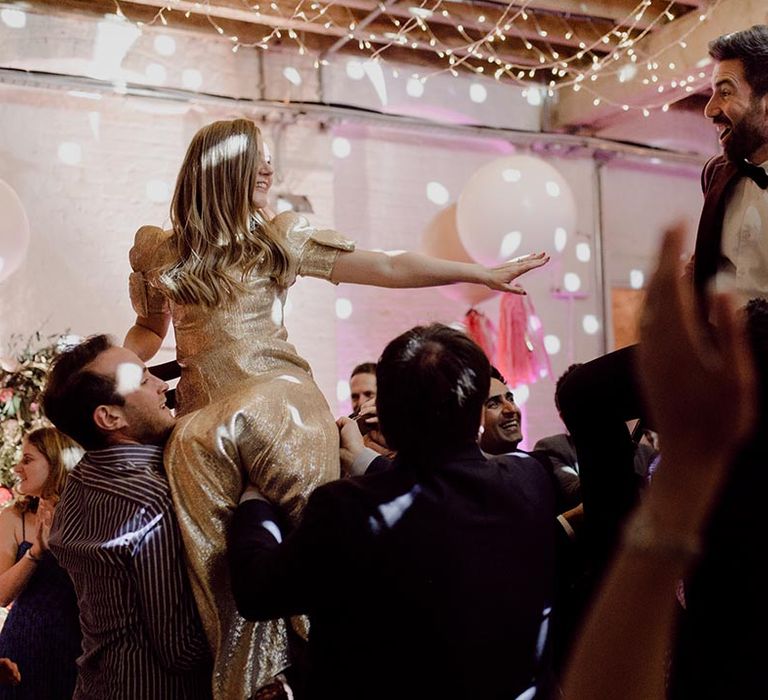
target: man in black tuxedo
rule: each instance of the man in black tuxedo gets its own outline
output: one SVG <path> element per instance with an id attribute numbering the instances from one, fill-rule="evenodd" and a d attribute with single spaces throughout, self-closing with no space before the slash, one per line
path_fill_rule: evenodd
<path id="1" fill-rule="evenodd" d="M 768 298 L 768 92 L 768 25 L 757 25 L 749 29 L 719 37 L 708 48 L 714 62 L 713 94 L 704 111 L 719 130 L 723 154 L 707 162 L 701 176 L 705 198 L 692 263 L 692 279 L 702 313 L 707 315 L 706 290 L 709 284 L 726 285 L 745 303 L 751 298 Z M 673 697 L 747 697 L 737 689 L 757 667 L 746 651 L 758 638 L 742 625 L 742 615 L 751 615 L 763 629 L 768 613 L 755 615 L 758 609 L 746 610 L 758 597 L 738 594 L 747 591 L 746 580 L 754 577 L 751 548 L 761 546 L 749 533 L 761 533 L 760 507 L 751 500 L 766 489 L 760 470 L 744 466 L 734 470 L 732 487 L 727 489 L 713 522 L 710 545 L 698 575 L 688 584 L 689 606 L 683 621 L 671 692 Z M 635 374 L 635 347 L 629 347 L 582 365 L 564 381 L 557 395 L 563 418 L 575 441 L 579 459 L 586 537 L 596 574 L 600 572 L 613 551 L 621 523 L 638 498 L 638 483 L 632 468 L 633 443 L 624 422 L 643 415 Z M 717 613 L 741 599 L 743 612 Z M 691 406 L 691 410 L 729 410 L 725 407 Z"/>
<path id="2" fill-rule="evenodd" d="M 398 454 L 390 469 L 325 484 L 311 495 L 300 526 L 280 543 L 279 514 L 254 491 L 246 492 L 234 516 L 230 547 L 233 589 L 240 613 L 251 620 L 306 613 L 310 619 L 308 696 L 312 698 L 517 698 L 536 685 L 553 584 L 555 507 L 553 483 L 544 468 L 519 469 L 485 458 L 475 442 L 489 385 L 489 364 L 481 349 L 459 331 L 437 324 L 410 330 L 387 345 L 377 367 L 377 410 L 382 433 Z"/>

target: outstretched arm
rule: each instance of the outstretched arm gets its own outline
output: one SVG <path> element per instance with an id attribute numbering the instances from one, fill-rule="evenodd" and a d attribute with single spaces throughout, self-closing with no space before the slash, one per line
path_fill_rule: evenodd
<path id="1" fill-rule="evenodd" d="M 170 321 L 170 315 L 164 312 L 151 314 L 147 316 L 137 316 L 135 324 L 129 330 L 124 341 L 124 346 L 134 352 L 145 362 L 152 358 L 159 350 L 167 332 Z"/>
<path id="2" fill-rule="evenodd" d="M 520 286 L 511 284 L 513 280 L 528 271 L 546 264 L 550 257 L 545 253 L 533 254 L 514 259 L 490 269 L 479 264 L 455 262 L 431 257 L 419 253 L 407 252 L 391 254 L 360 250 L 339 254 L 330 278 L 334 282 L 344 282 L 392 288 L 408 288 L 438 286 L 461 282 L 481 284 L 495 290 L 518 293 L 525 293 Z"/>

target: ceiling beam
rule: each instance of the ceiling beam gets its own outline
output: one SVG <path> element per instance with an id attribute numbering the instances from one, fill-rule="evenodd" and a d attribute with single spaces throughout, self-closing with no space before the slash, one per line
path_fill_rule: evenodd
<path id="1" fill-rule="evenodd" d="M 235 23 L 226 25 L 224 34 L 241 37 L 240 28 L 252 24 L 297 32 L 304 43 L 310 48 L 309 36 L 318 35 L 338 38 L 338 47 L 348 43 L 366 42 L 383 47 L 391 43 L 398 29 L 386 15 L 375 17 L 353 12 L 339 3 L 324 13 L 325 22 L 255 11 L 244 8 L 240 2 L 219 0 L 205 4 L 191 0 L 175 0 L 172 4 L 173 11 L 166 14 L 167 19 L 183 17 L 185 13 L 211 18 L 218 23 L 226 20 Z M 448 49 L 457 59 L 469 54 L 468 42 L 453 30 L 445 27 L 435 28 L 434 35 L 438 43 L 434 46 L 430 45 L 428 35 L 408 36 L 408 42 L 402 46 L 432 56 L 435 68 L 448 68 L 448 62 L 436 55 L 437 48 Z M 494 48 L 497 58 L 506 63 L 527 67 L 539 65 L 538 56 L 527 50 L 521 41 L 512 40 L 509 47 L 495 41 Z M 158 9 L 168 6 L 170 0 L 129 0 L 132 5 L 147 6 Z M 386 59 L 391 49 L 382 52 L 382 58 Z M 320 53 L 330 50 L 334 46 L 324 46 Z M 287 6 L 296 7 L 293 3 L 284 3 Z"/>
<path id="2" fill-rule="evenodd" d="M 578 29 L 588 33 L 586 28 L 591 24 L 600 31 L 604 26 L 615 26 L 619 22 L 625 27 L 632 23 L 640 30 L 647 28 L 655 17 L 669 4 L 668 0 L 655 0 L 640 20 L 634 20 L 640 0 L 532 0 L 528 3 L 516 2 L 505 16 L 514 16 L 524 9 L 529 17 L 535 15 L 540 22 L 546 17 L 552 20 L 564 19 L 570 23 L 574 23 L 574 33 Z M 496 24 L 504 14 L 505 3 L 443 2 L 431 15 L 429 22 L 455 24 L 455 17 L 466 26 L 471 26 L 480 14 L 487 20 L 482 26 L 488 29 Z M 403 18 L 413 18 L 410 7 L 420 7 L 418 0 L 399 0 L 386 11 L 392 15 Z M 339 0 L 338 4 L 354 9 L 369 11 L 379 5 L 378 0 Z M 428 0 L 423 6 L 426 10 L 439 4 L 434 0 Z M 441 14 L 444 9 L 447 15 Z"/>
<path id="3" fill-rule="evenodd" d="M 704 22 L 699 20 L 700 13 L 696 11 L 674 20 L 658 31 L 648 35 L 633 46 L 639 58 L 635 64 L 624 58 L 606 65 L 598 75 L 597 81 L 586 79 L 582 81 L 578 93 L 569 88 L 562 88 L 552 111 L 552 122 L 549 126 L 552 130 L 575 131 L 587 126 L 592 130 L 608 123 L 624 111 L 624 107 L 662 106 L 676 101 L 708 86 L 712 66 L 708 59 L 708 43 L 720 35 L 740 30 L 755 24 L 768 24 L 768 5 L 765 0 L 721 0 Z M 649 59 L 657 62 L 659 67 L 651 72 L 646 70 Z M 626 70 L 624 83 L 619 81 L 619 72 L 622 68 Z M 600 105 L 594 106 L 593 100 L 600 98 Z M 651 73 L 657 75 L 657 81 L 651 81 Z M 686 81 L 684 86 L 679 85 L 680 80 Z M 633 67 L 637 72 L 630 77 Z M 680 43 L 684 36 L 684 45 Z"/>

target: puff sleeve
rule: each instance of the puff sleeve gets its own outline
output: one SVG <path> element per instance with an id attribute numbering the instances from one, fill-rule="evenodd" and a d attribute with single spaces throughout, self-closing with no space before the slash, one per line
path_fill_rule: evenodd
<path id="1" fill-rule="evenodd" d="M 273 223 L 283 234 L 295 258 L 295 275 L 308 276 L 330 280 L 332 271 L 339 253 L 353 251 L 355 247 L 355 242 L 345 238 L 335 231 L 330 229 L 318 229 L 311 225 L 307 217 L 291 212 L 286 212 L 275 217 Z"/>
<path id="2" fill-rule="evenodd" d="M 161 244 L 166 242 L 170 234 L 157 227 L 151 226 L 143 226 L 137 231 L 134 242 L 129 254 L 129 259 L 132 270 L 129 279 L 129 292 L 132 305 L 137 315 L 145 317 L 158 313 L 170 313 L 170 307 L 168 298 L 161 289 L 152 284 L 153 272 L 159 265 L 158 254 Z"/>

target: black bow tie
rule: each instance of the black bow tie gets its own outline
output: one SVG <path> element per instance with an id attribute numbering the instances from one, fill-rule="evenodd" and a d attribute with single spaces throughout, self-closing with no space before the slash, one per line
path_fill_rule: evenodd
<path id="1" fill-rule="evenodd" d="M 744 159 L 736 163 L 738 170 L 745 176 L 751 179 L 763 190 L 768 189 L 768 174 L 765 169 L 759 166 L 755 165 Z"/>

